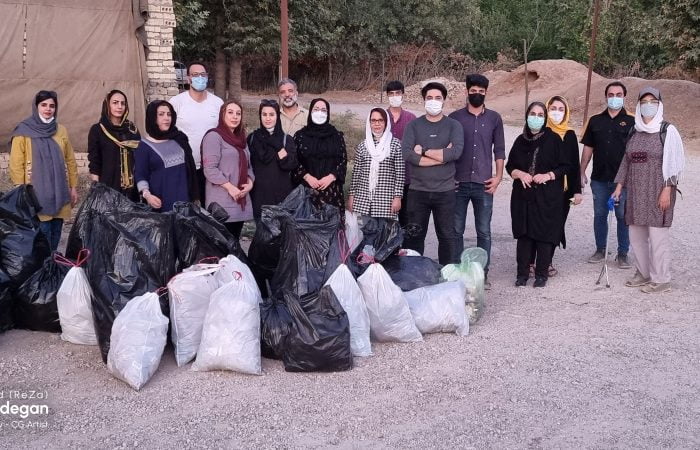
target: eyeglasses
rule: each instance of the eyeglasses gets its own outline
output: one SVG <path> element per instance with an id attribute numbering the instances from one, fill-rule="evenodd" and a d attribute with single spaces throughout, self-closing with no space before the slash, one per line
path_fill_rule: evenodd
<path id="1" fill-rule="evenodd" d="M 261 106 L 269 106 L 276 107 L 278 106 L 278 102 L 276 100 L 268 99 L 262 99 L 260 103 Z"/>
<path id="2" fill-rule="evenodd" d="M 375 124 L 380 124 L 385 123 L 384 119 L 370 119 L 370 123 Z"/>

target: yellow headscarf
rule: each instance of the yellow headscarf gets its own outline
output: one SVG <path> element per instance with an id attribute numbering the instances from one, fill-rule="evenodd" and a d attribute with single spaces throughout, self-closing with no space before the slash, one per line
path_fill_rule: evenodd
<path id="1" fill-rule="evenodd" d="M 561 101 L 565 106 L 565 112 L 564 117 L 561 123 L 555 124 L 551 121 L 551 117 L 548 115 L 546 126 L 559 135 L 562 140 L 568 130 L 574 130 L 568 125 L 570 117 L 570 108 L 568 103 L 564 97 L 560 96 L 554 96 L 547 100 L 546 105 L 548 111 L 550 106 L 553 101 Z"/>

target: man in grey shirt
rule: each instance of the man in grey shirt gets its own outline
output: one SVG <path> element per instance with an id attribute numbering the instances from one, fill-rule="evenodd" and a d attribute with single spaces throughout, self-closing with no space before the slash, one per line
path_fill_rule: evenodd
<path id="1" fill-rule="evenodd" d="M 404 247 L 411 249 L 423 254 L 424 244 L 431 213 L 432 213 L 438 242 L 438 260 L 443 265 L 457 262 L 458 255 L 455 255 L 456 235 L 454 224 L 455 212 L 455 162 L 462 154 L 464 138 L 460 123 L 444 115 L 442 109 L 448 92 L 445 86 L 436 82 L 429 82 L 421 90 L 425 104 L 426 114 L 412 121 L 406 126 L 402 142 L 402 150 L 404 158 L 411 166 L 411 177 L 407 208 L 408 222 Z"/>

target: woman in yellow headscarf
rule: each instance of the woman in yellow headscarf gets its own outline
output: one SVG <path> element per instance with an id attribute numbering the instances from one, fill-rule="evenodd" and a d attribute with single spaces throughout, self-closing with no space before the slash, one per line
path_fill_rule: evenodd
<path id="1" fill-rule="evenodd" d="M 553 96 L 546 102 L 547 112 L 547 119 L 546 126 L 559 136 L 563 141 L 564 144 L 562 148 L 565 153 L 568 171 L 564 176 L 564 197 L 561 246 L 566 249 L 565 226 L 571 204 L 578 205 L 582 200 L 580 179 L 579 172 L 580 174 L 579 151 L 578 140 L 574 130 L 569 126 L 570 114 L 570 109 L 567 101 L 562 96 Z M 556 275 L 557 271 L 550 265 L 549 274 L 550 277 Z"/>

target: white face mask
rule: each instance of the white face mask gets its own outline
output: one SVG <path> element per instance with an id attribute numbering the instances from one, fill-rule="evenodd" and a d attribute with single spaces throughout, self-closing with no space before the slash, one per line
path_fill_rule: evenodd
<path id="1" fill-rule="evenodd" d="M 372 131 L 372 134 L 374 138 L 379 139 L 383 136 L 384 132 L 385 131 L 376 132 Z"/>
<path id="2" fill-rule="evenodd" d="M 326 121 L 328 116 L 326 112 L 320 111 L 312 111 L 311 116 L 312 122 L 318 125 L 323 125 Z"/>
<path id="3" fill-rule="evenodd" d="M 563 121 L 565 113 L 560 111 L 549 111 L 549 116 L 551 119 L 552 123 L 557 124 L 557 125 L 561 123 Z"/>
<path id="4" fill-rule="evenodd" d="M 427 100 L 425 103 L 425 108 L 427 113 L 432 116 L 436 116 L 440 114 L 442 112 L 443 102 L 438 100 Z"/>
<path id="5" fill-rule="evenodd" d="M 641 105 L 640 110 L 641 115 L 645 118 L 653 118 L 656 116 L 659 107 L 658 104 L 652 104 L 646 103 Z"/>
<path id="6" fill-rule="evenodd" d="M 54 119 L 54 116 L 51 117 L 47 119 L 40 115 L 39 116 L 40 120 L 44 123 L 47 124 L 51 123 Z"/>
<path id="7" fill-rule="evenodd" d="M 271 135 L 274 132 L 275 128 L 274 126 L 270 128 L 266 128 L 266 129 Z"/>
<path id="8" fill-rule="evenodd" d="M 396 108 L 401 106 L 402 104 L 402 96 L 390 96 L 389 98 L 389 102 L 390 106 Z"/>

